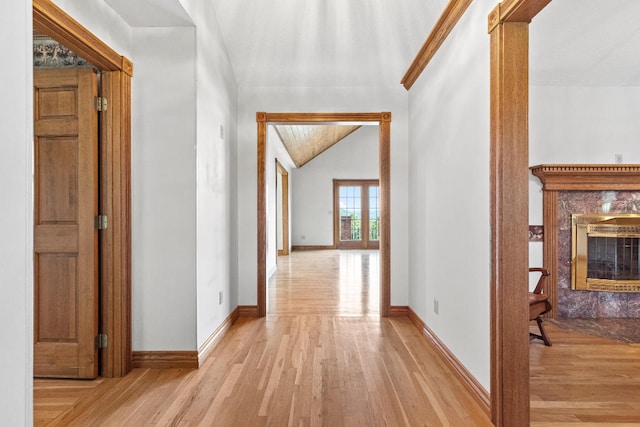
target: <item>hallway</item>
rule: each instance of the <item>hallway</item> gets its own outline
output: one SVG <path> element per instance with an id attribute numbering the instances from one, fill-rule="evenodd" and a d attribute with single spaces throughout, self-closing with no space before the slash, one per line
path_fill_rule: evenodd
<path id="1" fill-rule="evenodd" d="M 199 370 L 169 369 L 136 369 L 124 378 L 84 382 L 53 380 L 35 380 L 35 425 L 119 425 L 290 426 L 489 426 L 490 421 L 407 318 L 378 318 L 377 252 L 341 251 L 319 251 L 315 252 L 295 252 L 287 259 L 281 258 L 279 271 L 269 284 L 269 315 L 265 318 L 241 318 L 234 324 Z"/>

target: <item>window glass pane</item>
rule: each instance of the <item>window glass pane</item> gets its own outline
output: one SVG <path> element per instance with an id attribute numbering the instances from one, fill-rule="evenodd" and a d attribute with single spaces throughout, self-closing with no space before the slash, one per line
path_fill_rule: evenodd
<path id="1" fill-rule="evenodd" d="M 379 240 L 380 213 L 379 206 L 379 186 L 370 186 L 369 189 L 369 240 L 374 241 Z"/>
<path id="2" fill-rule="evenodd" d="M 360 186 L 341 186 L 339 194 L 340 216 L 340 241 L 346 241 L 361 240 L 361 219 L 360 196 Z"/>

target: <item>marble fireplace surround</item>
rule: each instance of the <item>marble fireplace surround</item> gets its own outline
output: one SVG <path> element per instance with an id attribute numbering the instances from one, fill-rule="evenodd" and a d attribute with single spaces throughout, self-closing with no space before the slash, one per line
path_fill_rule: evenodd
<path id="1" fill-rule="evenodd" d="M 571 214 L 596 213 L 640 213 L 640 165 L 611 164 L 607 165 L 577 165 L 543 165 L 531 166 L 530 171 L 543 183 L 543 222 L 544 230 L 543 253 L 544 265 L 549 269 L 548 292 L 553 308 L 548 317 L 575 318 L 640 318 L 640 293 L 615 293 L 571 290 Z"/>

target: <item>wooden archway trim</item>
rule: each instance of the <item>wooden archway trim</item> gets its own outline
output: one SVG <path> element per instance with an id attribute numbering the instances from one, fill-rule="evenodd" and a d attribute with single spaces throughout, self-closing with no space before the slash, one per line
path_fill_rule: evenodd
<path id="1" fill-rule="evenodd" d="M 33 12 L 33 24 L 34 28 L 50 36 L 76 53 L 102 71 L 122 71 L 131 76 L 133 75 L 133 66 L 131 61 L 117 53 L 56 5 L 49 0 L 32 0 Z"/>
<path id="2" fill-rule="evenodd" d="M 117 53 L 49 0 L 32 0 L 34 28 L 60 42 L 102 71 L 102 96 L 108 99 L 108 107 L 101 117 L 100 182 L 100 214 L 107 215 L 109 227 L 101 232 L 101 332 L 108 334 L 108 347 L 101 350 L 101 360 L 100 375 L 104 377 L 122 377 L 132 369 L 131 300 L 131 82 L 133 67 L 131 61 Z"/>
<path id="3" fill-rule="evenodd" d="M 257 208 L 258 212 L 257 227 L 257 315 L 266 317 L 266 287 L 267 283 L 266 272 L 266 177 L 265 172 L 267 123 L 273 123 L 378 123 L 379 129 L 379 170 L 381 211 L 380 222 L 380 312 L 383 317 L 391 315 L 390 294 L 390 132 L 391 112 L 369 113 L 274 113 L 258 112 L 256 115 L 258 140 L 257 141 Z"/>
<path id="4" fill-rule="evenodd" d="M 551 0 L 506 0 L 495 7 L 488 17 L 491 56 L 490 61 L 490 134 L 491 148 L 490 153 L 492 270 L 491 279 L 491 399 L 492 421 L 497 426 L 520 426 L 529 425 L 529 352 L 527 299 L 528 265 L 528 65 L 529 23 Z"/>

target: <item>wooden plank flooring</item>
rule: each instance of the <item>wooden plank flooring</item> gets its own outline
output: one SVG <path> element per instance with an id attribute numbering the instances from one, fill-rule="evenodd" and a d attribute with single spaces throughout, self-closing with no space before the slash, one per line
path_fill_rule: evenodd
<path id="1" fill-rule="evenodd" d="M 34 425 L 77 426 L 99 425 L 114 426 L 163 426 L 167 425 L 246 426 L 489 426 L 490 421 L 443 364 L 433 349 L 406 318 L 378 318 L 377 253 L 369 251 L 319 251 L 315 252 L 296 252 L 279 260 L 279 272 L 269 284 L 269 316 L 260 319 L 242 318 L 232 326 L 200 370 L 164 369 L 136 369 L 124 378 L 89 381 L 34 380 Z M 564 330 L 548 323 L 547 328 L 553 342 L 552 348 L 533 340 L 530 346 L 531 425 L 536 427 L 565 426 L 640 426 L 640 347 Z"/>
<path id="2" fill-rule="evenodd" d="M 323 251 L 314 253 L 295 253 L 287 260 L 281 259 L 280 276 L 270 284 L 270 314 L 265 318 L 241 318 L 231 328 L 200 370 L 162 369 L 136 369 L 124 378 L 89 381 L 35 380 L 35 424 L 65 426 L 105 425 L 296 426 L 490 426 L 489 420 L 407 318 L 379 319 L 377 291 L 371 289 L 371 281 L 377 284 L 377 253 Z M 312 281 L 298 270 L 305 268 L 318 279 Z"/>
<path id="3" fill-rule="evenodd" d="M 379 254 L 378 250 L 350 251 L 324 250 L 322 251 L 297 251 L 286 257 L 278 257 L 278 271 L 269 282 L 269 314 L 289 315 L 312 314 L 326 314 L 342 316 L 379 316 Z"/>
<path id="4" fill-rule="evenodd" d="M 530 346 L 530 414 L 531 426 L 537 427 L 588 426 L 640 426 L 640 345 L 624 343 L 562 329 L 547 322 L 545 327 L 550 336 L 553 346 L 547 347 L 537 340 L 532 342 Z"/>

